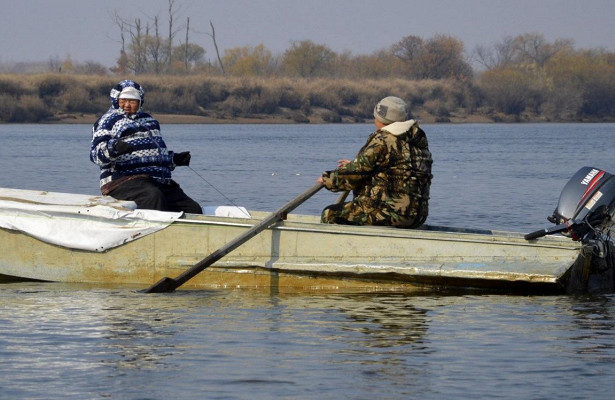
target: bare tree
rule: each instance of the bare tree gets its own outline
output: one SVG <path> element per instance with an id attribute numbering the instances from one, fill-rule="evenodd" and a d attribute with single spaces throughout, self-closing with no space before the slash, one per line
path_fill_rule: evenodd
<path id="1" fill-rule="evenodd" d="M 210 20 L 211 33 L 194 30 L 193 31 L 193 32 L 206 35 L 212 38 L 213 43 L 216 53 L 217 58 L 220 68 L 222 75 L 226 75 L 226 73 L 223 61 L 220 55 L 219 49 L 217 43 L 215 29 L 212 21 Z M 186 49 L 188 49 L 192 46 L 186 46 Z"/>
<path id="2" fill-rule="evenodd" d="M 121 19 L 119 17 L 116 12 L 115 16 L 116 18 L 115 20 L 120 29 L 121 52 L 121 53 L 125 53 L 126 49 L 125 30 L 125 22 Z"/>
<path id="3" fill-rule="evenodd" d="M 404 62 L 408 76 L 413 79 L 431 79 L 454 78 L 462 78 L 471 75 L 471 68 L 464 58 L 464 46 L 461 41 L 451 36 L 445 35 L 437 35 L 432 38 L 425 40 L 417 36 L 408 36 L 392 46 L 391 50 L 393 55 Z"/>
<path id="4" fill-rule="evenodd" d="M 210 24 L 212 32 L 212 33 L 208 35 L 212 38 L 219 64 L 223 75 L 225 75 L 225 71 L 224 66 L 222 62 L 217 44 L 216 40 L 216 36 L 214 26 L 211 20 L 210 19 Z"/>
<path id="5" fill-rule="evenodd" d="M 117 11 L 113 11 L 115 12 L 111 15 L 112 20 L 118 27 L 120 31 L 120 42 L 121 46 L 120 55 L 116 62 L 116 66 L 109 69 L 113 72 L 118 75 L 123 75 L 127 73 L 128 67 L 128 57 L 126 51 L 126 40 L 125 36 L 126 30 L 126 23 L 119 15 Z"/>
<path id="6" fill-rule="evenodd" d="M 189 25 L 190 21 L 189 17 L 187 17 L 186 28 L 185 44 L 184 59 L 184 63 L 185 71 L 188 72 L 188 53 L 189 33 Z"/>
<path id="7" fill-rule="evenodd" d="M 411 35 L 403 38 L 397 43 L 392 46 L 392 51 L 394 56 L 399 58 L 404 61 L 411 61 L 416 59 L 422 56 L 424 52 L 424 40 L 420 37 Z"/>
<path id="8" fill-rule="evenodd" d="M 563 39 L 556 40 L 554 43 L 548 43 L 542 34 L 532 33 L 512 37 L 508 36 L 501 41 L 496 43 L 491 47 L 487 47 L 482 45 L 476 47 L 473 53 L 477 62 L 484 66 L 487 69 L 507 67 L 517 64 L 532 64 L 542 67 L 556 54 L 561 51 L 568 50 L 572 50 L 573 44 L 571 40 Z"/>
<path id="9" fill-rule="evenodd" d="M 163 53 L 163 41 L 160 35 L 159 30 L 159 25 L 158 18 L 157 15 L 154 19 L 154 36 L 147 34 L 147 50 L 148 54 L 151 58 L 153 69 L 155 74 L 159 74 L 162 73 L 162 67 L 166 62 L 166 58 Z"/>
<path id="10" fill-rule="evenodd" d="M 137 18 L 134 25 L 134 31 L 131 31 L 131 42 L 130 46 L 132 51 L 133 57 L 132 68 L 135 74 L 140 74 L 145 72 L 146 56 L 146 49 L 144 45 L 145 37 L 142 32 L 141 20 Z"/>
<path id="11" fill-rule="evenodd" d="M 548 43 L 542 34 L 536 33 L 530 33 L 515 37 L 512 44 L 515 54 L 517 62 L 534 63 L 541 67 L 545 65 L 547 61 L 560 51 L 567 49 L 572 49 L 573 45 L 571 40 L 561 39 L 557 40 L 553 43 Z"/>
<path id="12" fill-rule="evenodd" d="M 174 30 L 174 23 L 175 17 L 179 9 L 175 9 L 175 0 L 168 0 L 168 21 L 169 25 L 168 36 L 168 44 L 167 42 L 168 50 L 168 56 L 169 54 L 167 68 L 170 72 L 171 68 L 171 57 L 173 46 L 173 40 L 176 33 Z"/>
<path id="13" fill-rule="evenodd" d="M 146 71 L 146 62 L 147 58 L 146 39 L 147 34 L 143 34 L 142 21 L 137 17 L 132 24 L 127 20 L 122 18 L 116 10 L 112 17 L 115 23 L 120 29 L 122 48 L 118 62 L 121 60 L 122 64 L 126 66 L 136 74 L 142 73 Z M 130 42 L 126 45 L 125 33 L 130 34 Z"/>
<path id="14" fill-rule="evenodd" d="M 397 43 L 392 46 L 391 49 L 392 54 L 403 62 L 406 70 L 410 78 L 415 79 L 422 79 L 426 78 L 427 72 L 423 66 L 424 62 L 423 61 L 425 54 L 425 41 L 420 37 L 412 35 L 403 38 Z"/>
<path id="15" fill-rule="evenodd" d="M 491 47 L 482 45 L 478 45 L 473 52 L 474 57 L 478 63 L 487 69 L 490 69 L 507 66 L 513 63 L 514 53 L 513 45 L 514 39 L 509 36 L 502 38 L 502 41 L 496 43 Z"/>
<path id="16" fill-rule="evenodd" d="M 496 59 L 497 65 L 503 66 L 511 64 L 513 61 L 514 54 L 513 45 L 514 40 L 511 36 L 507 36 L 500 42 L 495 44 L 494 48 L 496 52 Z"/>

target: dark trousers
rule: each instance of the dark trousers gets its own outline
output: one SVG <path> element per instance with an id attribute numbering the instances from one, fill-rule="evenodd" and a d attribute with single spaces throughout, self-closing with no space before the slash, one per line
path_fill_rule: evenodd
<path id="1" fill-rule="evenodd" d="M 185 194 L 178 184 L 172 180 L 170 184 L 162 184 L 150 178 L 136 178 L 125 182 L 115 189 L 110 192 L 109 195 L 119 200 L 127 200 L 134 201 L 139 209 L 150 209 L 164 211 L 171 211 L 175 212 L 182 211 L 187 213 L 202 214 L 202 208 L 198 203 Z"/>

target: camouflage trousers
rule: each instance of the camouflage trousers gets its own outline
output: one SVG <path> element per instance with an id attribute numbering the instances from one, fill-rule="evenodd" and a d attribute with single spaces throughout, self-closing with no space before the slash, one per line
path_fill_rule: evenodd
<path id="1" fill-rule="evenodd" d="M 414 228 L 418 227 L 424 223 L 427 217 L 426 212 L 415 213 L 409 218 L 398 214 L 389 210 L 377 209 L 367 211 L 355 206 L 353 202 L 348 202 L 341 204 L 334 204 L 326 207 L 321 214 L 321 220 L 323 223 L 352 225 L 365 225 L 388 226 L 393 226 L 405 228 Z"/>

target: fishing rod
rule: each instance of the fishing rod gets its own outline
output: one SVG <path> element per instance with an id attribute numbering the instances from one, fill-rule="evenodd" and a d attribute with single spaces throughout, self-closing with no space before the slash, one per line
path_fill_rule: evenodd
<path id="1" fill-rule="evenodd" d="M 218 189 L 211 183 L 208 181 L 200 174 L 196 171 L 190 166 L 186 166 L 193 172 L 201 179 L 210 186 L 230 203 L 235 207 L 238 209 L 249 218 L 251 218 L 251 217 L 243 208 L 239 206 Z"/>

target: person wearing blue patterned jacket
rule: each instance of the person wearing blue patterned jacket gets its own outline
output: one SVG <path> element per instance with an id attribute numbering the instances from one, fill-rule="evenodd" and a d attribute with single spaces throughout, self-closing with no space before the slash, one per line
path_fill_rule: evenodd
<path id="1" fill-rule="evenodd" d="M 100 185 L 102 194 L 111 196 L 117 199 L 135 201 L 137 208 L 167 211 L 180 211 L 201 214 L 202 210 L 200 205 L 184 193 L 180 186 L 172 179 L 171 172 L 177 166 L 188 166 L 191 158 L 189 152 L 174 153 L 168 150 L 160 132 L 159 122 L 150 115 L 142 110 L 144 99 L 144 90 L 139 84 L 131 80 L 123 80 L 112 89 L 110 95 L 112 104 L 108 111 L 97 120 L 93 127 L 93 134 L 90 152 L 90 160 L 100 167 Z"/>

